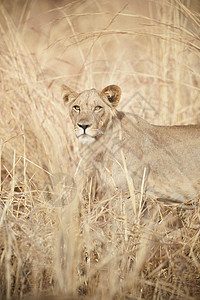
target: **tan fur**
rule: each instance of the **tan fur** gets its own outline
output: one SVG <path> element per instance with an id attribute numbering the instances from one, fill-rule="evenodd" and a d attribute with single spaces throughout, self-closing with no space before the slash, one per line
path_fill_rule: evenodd
<path id="1" fill-rule="evenodd" d="M 85 91 L 79 94 L 73 91 L 67 87 L 63 85 L 63 98 L 68 107 L 70 116 L 75 129 L 75 133 L 82 145 L 81 150 L 84 163 L 83 166 L 84 170 L 87 174 L 92 173 L 94 178 L 96 173 L 101 180 L 101 184 L 106 186 L 106 189 L 113 187 L 117 190 L 128 191 L 127 181 L 131 179 L 136 192 L 140 192 L 143 184 L 144 192 L 149 196 L 158 199 L 183 202 L 192 200 L 200 194 L 200 126 L 196 125 L 180 126 L 157 126 L 150 124 L 136 115 L 116 111 L 116 107 L 120 99 L 121 91 L 119 87 L 112 85 L 107 87 L 101 92 L 94 89 Z"/>

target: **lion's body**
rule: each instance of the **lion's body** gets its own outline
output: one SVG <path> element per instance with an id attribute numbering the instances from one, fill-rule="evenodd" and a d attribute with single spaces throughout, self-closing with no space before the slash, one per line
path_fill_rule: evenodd
<path id="1" fill-rule="evenodd" d="M 129 176 L 132 178 L 135 189 L 140 192 L 143 182 L 145 191 L 148 195 L 154 198 L 160 198 L 166 200 L 185 201 L 193 199 L 200 191 L 200 126 L 183 126 L 179 127 L 175 126 L 170 127 L 160 126 L 155 126 L 148 123 L 134 115 L 129 116 L 125 115 L 121 120 L 121 131 L 122 141 L 115 139 L 114 145 L 118 145 L 117 148 L 109 146 L 110 149 L 114 149 L 112 155 L 113 165 L 110 164 L 110 170 L 113 176 L 114 181 L 118 187 L 127 188 L 127 177 L 124 170 L 122 155 L 124 156 Z"/>
<path id="2" fill-rule="evenodd" d="M 80 94 L 73 93 L 73 97 L 68 99 L 70 114 L 78 139 L 83 143 L 82 150 L 85 170 L 90 169 L 93 177 L 97 170 L 103 182 L 108 188 L 113 187 L 118 190 L 128 191 L 128 186 L 127 182 L 131 180 L 136 192 L 140 192 L 142 187 L 144 192 L 149 196 L 158 199 L 184 202 L 193 199 L 199 195 L 200 191 L 200 126 L 196 125 L 180 126 L 158 126 L 152 125 L 135 115 L 118 112 L 115 108 L 119 100 L 120 94 L 119 88 L 115 86 L 109 86 L 100 93 L 95 90 L 86 91 Z M 65 88 L 65 101 L 67 93 Z M 75 109 L 79 111 L 74 112 Z"/>

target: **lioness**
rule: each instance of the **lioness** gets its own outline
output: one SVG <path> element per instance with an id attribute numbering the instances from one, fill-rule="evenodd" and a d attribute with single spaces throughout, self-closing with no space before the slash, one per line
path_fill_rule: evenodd
<path id="1" fill-rule="evenodd" d="M 142 190 L 149 196 L 155 199 L 159 199 L 171 201 L 185 202 L 190 200 L 197 199 L 200 193 L 200 125 L 176 126 L 158 126 L 150 124 L 135 114 L 124 113 L 116 110 L 121 94 L 121 89 L 115 85 L 106 86 L 101 92 L 94 89 L 88 90 L 78 93 L 65 86 L 62 87 L 64 102 L 68 105 L 69 114 L 73 123 L 76 136 L 82 145 L 83 158 L 86 162 L 85 166 L 93 165 L 92 171 L 94 176 L 96 169 L 107 187 L 113 185 L 117 190 L 128 191 L 131 182 L 136 192 L 140 192 L 142 185 Z"/>

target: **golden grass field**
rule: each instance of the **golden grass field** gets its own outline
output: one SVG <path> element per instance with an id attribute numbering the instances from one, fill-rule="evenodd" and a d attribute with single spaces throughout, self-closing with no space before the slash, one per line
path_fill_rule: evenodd
<path id="1" fill-rule="evenodd" d="M 118 84 L 122 89 L 122 98 L 119 109 L 126 111 L 132 111 L 154 124 L 191 124 L 200 123 L 199 79 L 200 61 L 200 4 L 199 0 L 123 0 L 110 1 L 50 0 L 0 0 L 0 99 L 1 103 L 0 118 L 0 189 L 1 194 L 0 213 L 0 299 L 155 299 L 200 299 L 200 205 L 181 208 L 175 205 L 166 205 L 150 200 L 151 218 L 142 219 L 142 208 L 138 209 L 136 214 L 132 211 L 126 212 L 123 199 L 114 195 L 111 199 L 86 202 L 78 186 L 72 198 L 71 191 L 79 161 L 78 146 L 69 117 L 62 100 L 60 87 L 63 83 L 78 91 L 94 87 L 100 90 L 110 84 Z"/>

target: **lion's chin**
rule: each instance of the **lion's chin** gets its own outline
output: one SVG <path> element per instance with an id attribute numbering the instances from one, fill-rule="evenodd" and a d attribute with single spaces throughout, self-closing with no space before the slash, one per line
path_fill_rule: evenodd
<path id="1" fill-rule="evenodd" d="M 80 143 L 85 144 L 90 144 L 94 142 L 95 141 L 95 137 L 90 136 L 85 134 L 84 134 L 80 136 L 79 135 L 78 139 Z"/>

